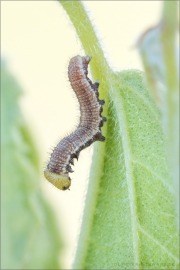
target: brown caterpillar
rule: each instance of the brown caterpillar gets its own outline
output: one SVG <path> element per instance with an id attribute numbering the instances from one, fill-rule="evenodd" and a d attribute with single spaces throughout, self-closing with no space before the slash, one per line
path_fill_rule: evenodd
<path id="1" fill-rule="evenodd" d="M 62 190 L 65 190 L 69 188 L 71 184 L 71 179 L 68 174 L 73 172 L 70 164 L 74 165 L 74 158 L 78 159 L 80 151 L 91 145 L 94 141 L 104 141 L 105 139 L 101 132 L 101 128 L 106 120 L 101 114 L 103 110 L 102 105 L 106 102 L 103 100 L 99 100 L 99 91 L 98 93 L 99 82 L 97 81 L 93 84 L 87 76 L 88 72 L 88 65 L 92 57 L 88 55 L 84 57 L 78 56 L 73 57 L 70 61 L 68 69 L 68 74 L 69 80 L 74 91 L 78 99 L 80 106 L 80 122 L 76 130 L 72 133 L 66 137 L 62 139 L 54 149 L 50 157 L 50 160 L 44 172 L 45 178 L 58 188 Z"/>

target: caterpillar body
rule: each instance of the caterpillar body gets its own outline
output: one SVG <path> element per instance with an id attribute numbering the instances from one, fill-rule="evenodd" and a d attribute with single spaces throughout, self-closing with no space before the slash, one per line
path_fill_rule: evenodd
<path id="1" fill-rule="evenodd" d="M 103 110 L 102 105 L 105 103 L 104 100 L 99 100 L 99 91 L 98 93 L 99 82 L 97 81 L 93 84 L 89 78 L 87 77 L 88 73 L 88 65 L 92 57 L 88 55 L 84 57 L 77 55 L 71 59 L 69 64 L 68 71 L 68 75 L 70 83 L 78 99 L 80 107 L 80 122 L 76 130 L 66 137 L 61 140 L 54 149 L 52 153 L 48 164 L 44 172 L 45 178 L 58 188 L 62 190 L 70 189 L 69 188 L 71 184 L 71 179 L 68 174 L 73 172 L 71 165 L 74 165 L 74 159 L 79 157 L 80 151 L 91 145 L 94 141 L 104 141 L 105 139 L 101 132 L 101 128 L 106 120 L 101 114 Z"/>

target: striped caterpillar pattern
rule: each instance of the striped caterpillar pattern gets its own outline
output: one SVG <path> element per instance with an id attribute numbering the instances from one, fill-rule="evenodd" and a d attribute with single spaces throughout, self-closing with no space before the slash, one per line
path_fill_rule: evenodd
<path id="1" fill-rule="evenodd" d="M 52 153 L 48 164 L 44 172 L 45 177 L 49 181 L 59 189 L 64 190 L 69 189 L 71 183 L 71 179 L 68 174 L 73 172 L 71 165 L 74 165 L 74 159 L 79 157 L 80 151 L 91 145 L 94 141 L 104 141 L 105 139 L 101 132 L 101 128 L 106 120 L 101 114 L 103 110 L 102 105 L 105 103 L 104 100 L 99 100 L 99 91 L 98 93 L 99 82 L 97 81 L 93 84 L 89 78 L 87 77 L 88 73 L 88 65 L 92 57 L 88 55 L 84 57 L 78 56 L 73 57 L 70 61 L 68 69 L 68 75 L 70 83 L 78 99 L 80 107 L 80 122 L 76 130 L 72 133 L 66 137 L 61 140 L 54 149 Z"/>

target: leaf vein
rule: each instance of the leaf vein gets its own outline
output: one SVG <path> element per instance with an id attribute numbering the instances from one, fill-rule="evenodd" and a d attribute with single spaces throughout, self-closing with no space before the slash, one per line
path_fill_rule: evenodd
<path id="1" fill-rule="evenodd" d="M 170 185 L 171 184 L 169 184 L 162 179 L 163 178 L 156 173 L 158 172 L 156 172 L 148 167 L 148 166 L 143 163 L 137 159 L 133 159 L 133 163 L 135 163 L 139 165 L 148 171 L 155 176 L 162 182 L 164 186 L 166 186 L 171 194 L 174 194 L 173 189 Z"/>
<path id="2" fill-rule="evenodd" d="M 179 258 L 173 255 L 170 251 L 157 240 L 145 230 L 139 225 L 139 228 L 141 231 L 143 233 L 149 238 L 162 249 L 163 249 L 164 253 L 165 252 L 178 263 L 179 263 Z"/>

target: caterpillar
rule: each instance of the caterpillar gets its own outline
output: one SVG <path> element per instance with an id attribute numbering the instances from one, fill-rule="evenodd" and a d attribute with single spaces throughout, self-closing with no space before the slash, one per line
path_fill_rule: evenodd
<path id="1" fill-rule="evenodd" d="M 71 165 L 74 165 L 74 159 L 79 157 L 80 151 L 91 145 L 94 141 L 104 141 L 105 139 L 101 132 L 101 128 L 106 120 L 101 114 L 103 110 L 102 106 L 106 102 L 103 100 L 99 100 L 99 91 L 98 93 L 99 82 L 97 81 L 93 84 L 89 78 L 87 77 L 88 73 L 88 65 L 92 57 L 88 55 L 83 57 L 78 55 L 70 59 L 68 70 L 68 75 L 71 86 L 75 93 L 77 97 L 80 107 L 80 122 L 76 130 L 66 137 L 61 140 L 54 149 L 50 157 L 49 163 L 44 171 L 45 178 L 59 189 L 62 190 L 68 190 L 71 184 L 71 179 L 68 174 L 73 172 Z"/>

